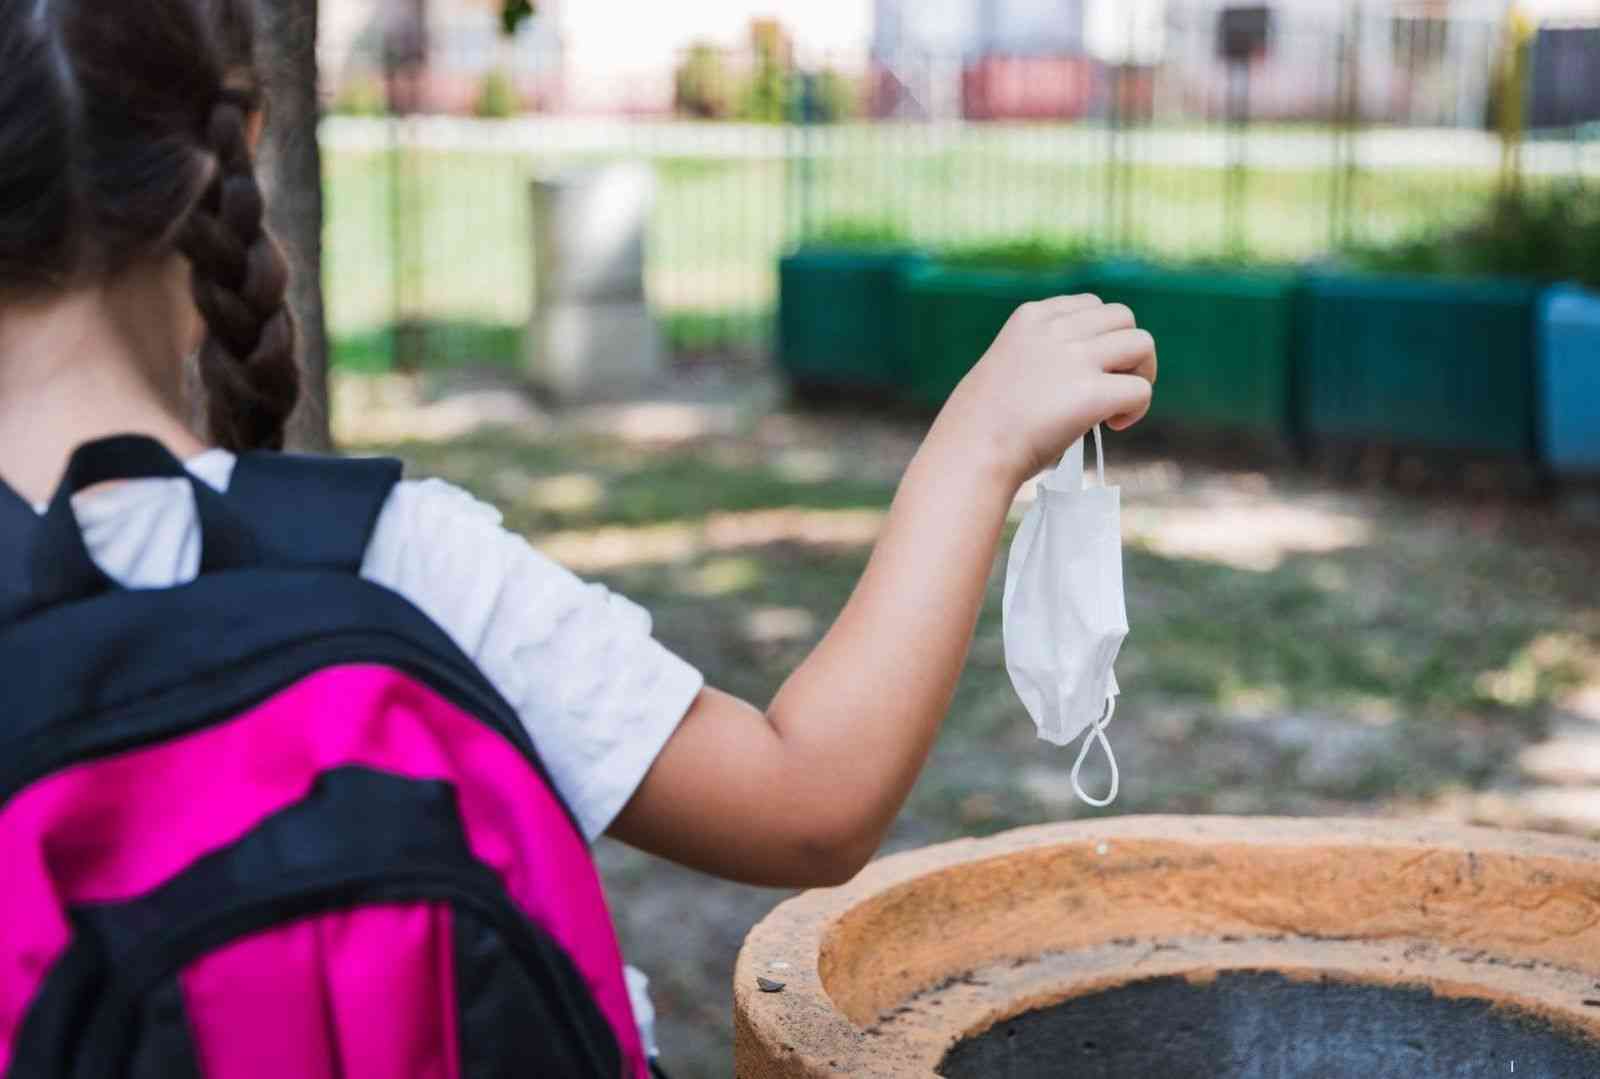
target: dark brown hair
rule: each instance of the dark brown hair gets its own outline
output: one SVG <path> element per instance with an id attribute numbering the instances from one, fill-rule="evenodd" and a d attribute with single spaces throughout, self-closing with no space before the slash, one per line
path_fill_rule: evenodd
<path id="1" fill-rule="evenodd" d="M 0 295 L 47 293 L 123 271 L 145 259 L 180 251 L 191 262 L 194 296 L 209 330 L 200 370 L 211 437 L 228 449 L 280 448 L 300 387 L 295 328 L 286 300 L 288 269 L 282 252 L 264 226 L 264 203 L 249 145 L 250 123 L 264 107 L 251 0 L 0 0 Z"/>

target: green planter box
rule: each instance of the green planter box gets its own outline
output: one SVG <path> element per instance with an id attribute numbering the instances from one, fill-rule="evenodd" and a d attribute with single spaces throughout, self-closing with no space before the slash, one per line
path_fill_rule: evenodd
<path id="1" fill-rule="evenodd" d="M 1290 438 L 1294 432 L 1292 405 L 1292 334 L 1296 278 L 1286 274 L 1156 268 L 1137 266 L 1105 267 L 1096 286 L 1107 303 L 1124 303 L 1133 309 L 1140 325 L 1156 337 L 1160 364 L 1158 388 L 1149 420 L 1178 427 L 1247 433 L 1273 439 Z"/>
<path id="2" fill-rule="evenodd" d="M 906 400 L 919 405 L 938 408 L 988 349 L 1011 314 L 1023 303 L 1060 295 L 1089 291 L 1094 283 L 1091 268 L 1053 273 L 995 271 L 924 266 L 908 271 L 901 287 L 898 324 L 901 385 Z"/>
<path id="3" fill-rule="evenodd" d="M 1522 282 L 1370 277 L 1316 276 L 1306 280 L 1297 330 L 1300 389 L 1308 435 L 1331 440 L 1371 440 L 1530 459 L 1535 454 L 1535 310 L 1538 288 Z"/>
<path id="4" fill-rule="evenodd" d="M 780 262 L 780 279 L 778 352 L 780 364 L 792 383 L 805 390 L 888 393 L 897 386 L 895 328 L 898 290 L 905 271 L 921 263 L 921 256 L 905 251 L 878 252 L 813 249 L 792 254 Z"/>

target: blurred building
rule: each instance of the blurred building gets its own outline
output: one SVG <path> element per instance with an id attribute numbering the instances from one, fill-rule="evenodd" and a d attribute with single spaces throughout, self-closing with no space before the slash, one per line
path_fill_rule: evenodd
<path id="1" fill-rule="evenodd" d="M 1065 120 L 1107 113 L 1113 86 L 1122 88 L 1123 114 L 1215 118 L 1226 113 L 1237 72 L 1218 54 L 1221 13 L 1247 0 L 695 0 L 689 3 L 640 3 L 635 0 L 540 0 L 539 14 L 510 42 L 499 33 L 498 0 L 322 0 L 320 57 L 329 97 L 382 105 L 384 56 L 424 44 L 426 53 L 409 92 L 428 111 L 470 112 L 481 103 L 489 78 L 499 72 L 518 109 L 588 113 L 665 114 L 675 107 L 677 73 L 691 50 L 716 50 L 736 77 L 750 61 L 752 25 L 776 18 L 798 65 L 868 75 L 872 113 L 879 117 L 986 120 Z M 1489 112 L 1494 61 L 1510 0 L 1255 0 L 1272 12 L 1267 47 L 1248 64 L 1249 112 L 1260 119 L 1327 119 L 1345 115 L 1354 104 L 1367 121 L 1480 126 Z M 1556 126 L 1600 120 L 1600 0 L 1524 0 L 1522 7 L 1544 24 L 1535 56 L 1532 106 L 1536 125 Z"/>
<path id="2" fill-rule="evenodd" d="M 1238 72 L 1221 55 L 1220 26 L 1225 11 L 1242 6 L 1263 6 L 1271 15 L 1265 47 L 1246 67 L 1249 114 L 1267 119 L 1329 119 L 1357 109 L 1368 120 L 1438 124 L 1481 124 L 1487 107 L 1494 53 L 1509 0 L 1261 0 L 1252 5 L 1236 0 L 877 0 L 872 52 L 876 70 L 875 112 L 882 116 L 983 119 L 1068 119 L 1106 112 L 1113 83 L 1120 88 L 1123 115 L 1145 115 L 1158 106 L 1170 114 L 1215 117 L 1237 104 Z M 1107 64 L 1118 68 L 1114 81 L 1106 75 Z"/>
<path id="3" fill-rule="evenodd" d="M 753 25 L 775 19 L 800 65 L 858 72 L 864 67 L 872 25 L 872 0 L 695 0 L 691 3 L 641 3 L 636 0 L 557 0 L 541 18 L 553 22 L 563 50 L 563 105 L 570 111 L 668 112 L 673 108 L 675 74 L 684 56 L 694 46 L 710 46 L 737 58 L 749 51 Z"/>
<path id="4" fill-rule="evenodd" d="M 872 29 L 872 0 L 694 0 L 690 3 L 642 3 L 637 0 L 539 0 L 538 13 L 509 44 L 499 38 L 498 0 L 341 0 L 321 0 L 321 58 L 328 86 L 338 88 L 381 67 L 385 36 L 408 9 L 426 9 L 430 71 L 427 98 L 433 108 L 460 112 L 491 71 L 501 65 L 513 74 L 529 107 L 565 112 L 668 113 L 674 106 L 674 77 L 685 53 L 698 44 L 738 53 L 748 51 L 752 24 L 763 19 L 777 19 L 803 64 L 862 70 Z"/>
<path id="5" fill-rule="evenodd" d="M 872 47 L 875 114 L 887 117 L 993 119 L 1063 119 L 1081 116 L 1089 110 L 1095 86 L 1094 72 L 1085 50 L 1086 0 L 876 0 Z"/>
<path id="6" fill-rule="evenodd" d="M 1354 108 L 1366 122 L 1482 127 L 1492 113 L 1495 69 L 1512 0 L 1279 0 L 1270 4 L 1272 27 L 1267 47 L 1249 66 L 1250 114 L 1263 119 L 1324 119 L 1350 115 Z M 1534 126 L 1561 126 L 1600 119 L 1600 0 L 1522 0 L 1516 6 L 1540 25 L 1530 98 Z M 1220 13 L 1240 0 L 1168 0 L 1169 38 L 1177 42 L 1180 84 L 1176 89 L 1188 111 L 1214 112 L 1228 92 L 1230 71 L 1217 57 Z"/>
<path id="7" fill-rule="evenodd" d="M 547 108 L 560 94 L 561 45 L 551 21 L 535 19 L 511 40 L 502 34 L 498 0 L 319 0 L 319 60 L 326 96 L 335 102 L 360 100 L 368 107 L 382 103 L 386 62 L 393 61 L 418 69 L 405 83 L 418 111 L 468 114 L 478 107 L 489 77 L 497 72 L 506 76 L 517 108 Z"/>
<path id="8" fill-rule="evenodd" d="M 971 59 L 995 55 L 1019 56 L 1068 55 L 1083 52 L 1086 0 L 876 0 L 872 46 L 873 56 L 880 58 L 909 53 L 934 53 Z"/>
<path id="9" fill-rule="evenodd" d="M 1485 121 L 1505 7 L 1503 0 L 1371 0 L 1357 5 L 1345 0 L 1281 0 L 1269 4 L 1270 26 L 1263 48 L 1244 66 L 1250 116 L 1271 120 L 1327 120 L 1358 116 L 1366 121 L 1430 125 L 1479 126 Z M 1187 113 L 1220 113 L 1240 70 L 1223 57 L 1220 36 L 1223 12 L 1238 3 L 1228 0 L 1170 0 L 1168 19 L 1178 83 L 1170 89 L 1176 107 Z"/>

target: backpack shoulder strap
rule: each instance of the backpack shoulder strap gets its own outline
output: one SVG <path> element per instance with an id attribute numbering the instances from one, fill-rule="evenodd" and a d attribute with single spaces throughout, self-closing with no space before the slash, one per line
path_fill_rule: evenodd
<path id="1" fill-rule="evenodd" d="M 391 459 L 350 459 L 263 452 L 240 455 L 228 491 L 228 500 L 254 533 L 264 565 L 292 569 L 318 569 L 359 573 L 372 534 L 388 497 L 402 476 L 401 462 Z"/>
<path id="2" fill-rule="evenodd" d="M 119 435 L 84 443 L 73 452 L 54 498 L 42 518 L 10 488 L 0 489 L 0 626 L 55 605 L 118 589 L 119 585 L 101 569 L 89 551 L 73 507 L 73 498 L 85 489 L 110 481 L 163 478 L 188 480 L 193 491 L 202 534 L 201 573 L 247 568 L 260 562 L 254 538 L 217 492 L 198 480 L 159 442 L 143 435 Z"/>
<path id="3" fill-rule="evenodd" d="M 32 553 L 41 529 L 41 521 L 31 505 L 6 484 L 0 481 L 0 624 L 9 622 L 33 604 L 34 588 L 30 573 Z"/>

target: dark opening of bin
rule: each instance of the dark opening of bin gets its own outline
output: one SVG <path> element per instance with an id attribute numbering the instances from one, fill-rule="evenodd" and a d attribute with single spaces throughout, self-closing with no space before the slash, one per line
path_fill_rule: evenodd
<path id="1" fill-rule="evenodd" d="M 1273 973 L 1233 972 L 1200 983 L 1176 976 L 1148 979 L 1016 1017 L 953 1047 L 938 1072 L 949 1079 L 1185 1077 L 1195 1079 L 1439 1079 L 1472 1076 L 1536 1076 L 1542 1079 L 1593 1079 L 1600 1074 L 1600 1043 L 1526 1013 L 1482 1000 L 1441 997 L 1425 988 L 1367 984 L 1329 979 L 1304 981 Z"/>

